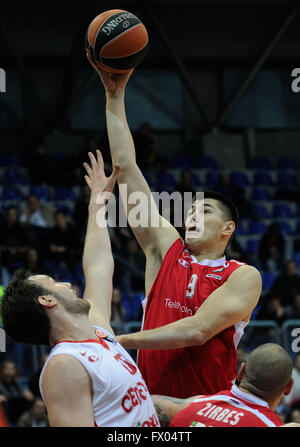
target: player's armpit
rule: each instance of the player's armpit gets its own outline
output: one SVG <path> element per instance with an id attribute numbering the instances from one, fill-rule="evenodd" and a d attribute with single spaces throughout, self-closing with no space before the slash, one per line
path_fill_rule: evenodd
<path id="1" fill-rule="evenodd" d="M 42 383 L 42 387 L 48 415 L 50 426 L 55 427 L 94 427 L 94 421 L 92 401 L 92 386 L 91 381 L 87 372 L 80 362 L 70 355 L 55 355 L 49 362 L 44 373 Z"/>
<path id="2" fill-rule="evenodd" d="M 161 425 L 161 426 L 165 427 L 169 426 L 172 419 L 178 412 L 185 408 L 189 405 L 197 398 L 202 396 L 196 396 L 186 399 L 181 399 L 167 396 L 159 395 L 151 395 L 152 400 Z"/>

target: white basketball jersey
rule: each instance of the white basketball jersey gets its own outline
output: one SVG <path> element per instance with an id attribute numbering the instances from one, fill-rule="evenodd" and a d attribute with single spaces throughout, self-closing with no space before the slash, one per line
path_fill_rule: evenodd
<path id="1" fill-rule="evenodd" d="M 99 340 L 69 341 L 60 341 L 53 347 L 40 375 L 40 389 L 43 400 L 42 381 L 44 372 L 50 359 L 55 355 L 66 354 L 75 357 L 86 369 L 91 379 L 93 390 L 93 409 L 95 426 L 104 427 L 148 427 L 160 425 L 147 387 L 137 366 L 129 354 L 115 339 L 111 333 L 100 327 L 93 326 Z"/>

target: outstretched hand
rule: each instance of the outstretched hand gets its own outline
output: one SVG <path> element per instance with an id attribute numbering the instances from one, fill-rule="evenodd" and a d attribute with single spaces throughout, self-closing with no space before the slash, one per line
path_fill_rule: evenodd
<path id="1" fill-rule="evenodd" d="M 91 190 L 91 198 L 97 198 L 98 194 L 102 194 L 103 203 L 107 202 L 114 188 L 116 181 L 118 175 L 120 171 L 120 166 L 118 163 L 114 165 L 113 171 L 110 177 L 106 177 L 104 170 L 104 164 L 102 155 L 100 150 L 96 150 L 97 160 L 94 155 L 90 151 L 88 154 L 91 163 L 91 167 L 88 163 L 84 163 L 83 165 L 87 173 L 84 177 L 87 184 Z"/>
<path id="2" fill-rule="evenodd" d="M 134 68 L 124 73 L 113 73 L 106 71 L 102 69 L 95 63 L 91 60 L 90 52 L 86 49 L 86 54 L 89 61 L 93 68 L 96 70 L 100 77 L 105 88 L 106 92 L 114 94 L 118 89 L 121 89 L 125 87 L 130 77 L 134 70 Z"/>

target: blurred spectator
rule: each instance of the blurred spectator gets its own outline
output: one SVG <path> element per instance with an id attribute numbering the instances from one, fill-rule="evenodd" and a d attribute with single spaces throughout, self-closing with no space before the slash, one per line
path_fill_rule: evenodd
<path id="1" fill-rule="evenodd" d="M 226 249 L 226 258 L 228 259 L 232 259 L 243 262 L 248 262 L 246 253 L 245 252 L 239 243 L 236 237 L 233 237 L 228 245 Z"/>
<path id="2" fill-rule="evenodd" d="M 22 414 L 17 423 L 17 427 L 49 427 L 48 417 L 47 417 L 45 404 L 41 398 L 36 398 L 33 402 L 32 406 L 29 410 Z"/>
<path id="3" fill-rule="evenodd" d="M 175 191 L 177 191 L 184 195 L 184 192 L 191 192 L 193 196 L 195 195 L 196 191 L 193 185 L 192 184 L 192 177 L 190 169 L 184 169 L 181 171 L 180 182 L 176 184 L 175 189 Z"/>
<path id="4" fill-rule="evenodd" d="M 86 184 L 82 186 L 80 199 L 76 202 L 74 209 L 73 216 L 73 220 L 75 224 L 78 228 L 81 234 L 81 239 L 84 243 L 83 239 L 85 234 L 87 222 L 88 214 L 88 208 L 90 197 L 90 189 L 87 184 Z"/>
<path id="5" fill-rule="evenodd" d="M 35 146 L 31 160 L 28 166 L 28 170 L 31 182 L 31 183 L 36 184 L 41 184 L 45 183 L 49 184 L 54 185 L 56 181 L 56 173 L 57 167 L 55 162 L 53 158 L 48 154 L 44 144 L 41 142 Z"/>
<path id="6" fill-rule="evenodd" d="M 289 319 L 300 319 L 300 292 L 294 296 L 293 303 L 289 305 L 286 306 L 286 318 Z"/>
<path id="7" fill-rule="evenodd" d="M 285 241 L 283 235 L 281 234 L 279 226 L 275 223 L 273 223 L 268 226 L 266 233 L 262 237 L 260 241 L 259 246 L 258 257 L 262 267 L 262 269 L 269 271 L 276 271 L 281 268 L 284 259 L 285 245 Z"/>
<path id="8" fill-rule="evenodd" d="M 17 368 L 15 363 L 9 360 L 5 360 L 0 367 L 0 395 L 4 396 L 6 405 L 8 418 L 11 423 L 16 423 L 21 414 L 29 408 L 31 402 L 34 398 L 32 393 L 29 389 L 25 389 L 18 380 L 17 375 Z"/>
<path id="9" fill-rule="evenodd" d="M 125 311 L 122 304 L 122 297 L 121 292 L 119 288 L 114 288 L 113 290 L 112 299 L 111 318 L 111 322 L 117 324 L 124 322 Z"/>
<path id="10" fill-rule="evenodd" d="M 270 294 L 264 297 L 261 307 L 257 315 L 257 320 L 272 320 L 280 325 L 286 318 L 286 314 L 285 309 L 280 300 L 277 296 L 274 296 Z"/>
<path id="11" fill-rule="evenodd" d="M 0 238 L 1 258 L 1 262 L 2 266 L 6 267 L 10 273 L 14 270 L 14 263 L 22 260 L 27 247 L 28 242 L 26 234 L 22 225 L 18 222 L 17 217 L 17 209 L 13 206 L 9 206 L 5 211 L 4 218 L 0 222 Z"/>
<path id="12" fill-rule="evenodd" d="M 29 248 L 26 255 L 25 264 L 25 268 L 31 270 L 32 274 L 41 274 L 42 272 L 42 266 L 40 260 L 40 258 L 38 252 L 35 248 Z"/>
<path id="13" fill-rule="evenodd" d="M 141 168 L 148 169 L 147 162 L 146 164 L 147 156 L 144 155 L 149 153 L 151 146 L 155 145 L 155 139 L 154 135 L 153 130 L 150 124 L 145 122 L 140 125 L 139 129 L 133 134 L 133 137 L 136 151 L 137 163 Z"/>
<path id="14" fill-rule="evenodd" d="M 288 420 L 287 422 L 295 422 L 300 424 L 300 409 L 296 407 L 297 408 L 292 409 Z"/>
<path id="15" fill-rule="evenodd" d="M 300 292 L 300 276 L 297 272 L 297 265 L 295 261 L 291 260 L 285 264 L 283 273 L 279 274 L 276 278 L 272 286 L 271 294 L 276 295 L 280 299 L 282 304 L 285 306 L 293 303 L 295 295 Z"/>
<path id="16" fill-rule="evenodd" d="M 289 395 L 285 396 L 284 397 L 284 403 L 290 407 L 296 406 L 300 406 L 300 354 L 298 354 L 295 359 L 294 364 L 293 373 L 292 371 L 292 376 L 294 380 L 294 384 L 291 391 Z"/>
<path id="17" fill-rule="evenodd" d="M 249 218 L 256 219 L 257 217 L 254 212 L 248 195 L 242 187 L 235 184 L 231 182 L 228 172 L 224 171 L 219 174 L 219 180 L 217 185 L 213 187 L 213 189 L 229 197 L 234 203 L 238 209 L 240 217 L 245 218 Z"/>
<path id="18" fill-rule="evenodd" d="M 27 203 L 24 211 L 20 219 L 21 223 L 27 225 L 31 225 L 44 228 L 48 227 L 53 225 L 53 212 L 52 208 L 48 205 L 41 203 L 38 197 L 34 195 L 30 195 L 27 199 Z"/>
<path id="19" fill-rule="evenodd" d="M 190 169 L 182 169 L 181 173 L 180 180 L 175 186 L 174 190 L 180 193 L 182 198 L 182 206 L 179 208 L 182 208 L 182 214 L 181 216 L 182 222 L 179 226 L 178 217 L 174 213 L 176 205 L 175 203 L 174 206 L 171 206 L 170 212 L 170 217 L 165 217 L 176 227 L 182 228 L 186 217 L 185 214 L 185 209 L 188 209 L 191 206 L 193 198 L 196 193 L 196 191 L 192 183 L 192 177 Z M 189 202 L 189 206 L 188 204 L 185 208 L 185 203 Z M 186 194 L 186 198 L 184 193 L 190 193 Z"/>
<path id="20" fill-rule="evenodd" d="M 64 263 L 72 267 L 76 258 L 78 257 L 78 237 L 77 232 L 74 226 L 70 223 L 67 215 L 62 211 L 57 211 L 55 214 L 55 225 L 49 232 L 48 240 L 49 246 L 50 256 L 51 260 L 57 263 Z"/>
<path id="21" fill-rule="evenodd" d="M 33 374 L 29 377 L 28 384 L 29 389 L 35 397 L 40 397 L 39 380 L 42 369 L 49 356 L 49 354 L 47 353 L 41 356 L 40 365 L 37 371 L 33 372 Z"/>
<path id="22" fill-rule="evenodd" d="M 168 164 L 167 160 L 166 160 L 160 155 L 158 153 L 157 147 L 155 143 L 152 143 L 148 148 L 148 150 L 144 152 L 146 154 L 143 161 L 141 159 L 141 165 L 140 163 L 141 168 L 147 171 L 154 173 L 156 173 Z"/>

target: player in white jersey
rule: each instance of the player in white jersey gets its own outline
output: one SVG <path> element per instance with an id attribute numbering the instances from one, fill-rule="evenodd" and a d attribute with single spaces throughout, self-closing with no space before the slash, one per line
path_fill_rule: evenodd
<path id="1" fill-rule="evenodd" d="M 20 343 L 41 344 L 50 344 L 53 348 L 41 374 L 40 387 L 47 409 L 51 426 L 85 427 L 100 426 L 159 426 L 159 422 L 149 393 L 139 370 L 130 356 L 115 339 L 110 323 L 112 288 L 112 280 L 114 265 L 110 242 L 105 219 L 98 220 L 105 215 L 107 200 L 114 187 L 120 166 L 116 165 L 111 176 L 106 179 L 101 152 L 97 150 L 97 159 L 89 152 L 90 164 L 84 163 L 87 174 L 85 178 L 91 190 L 88 223 L 83 256 L 83 267 L 86 285 L 83 299 L 76 296 L 70 284 L 57 282 L 47 275 L 33 275 L 24 271 L 16 272 L 8 286 L 4 295 L 1 308 L 4 329 L 11 338 Z"/>

